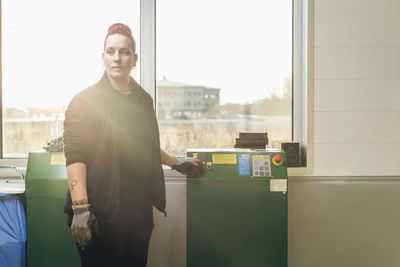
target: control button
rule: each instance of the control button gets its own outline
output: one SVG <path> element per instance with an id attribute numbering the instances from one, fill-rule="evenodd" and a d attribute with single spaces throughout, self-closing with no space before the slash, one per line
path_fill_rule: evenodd
<path id="1" fill-rule="evenodd" d="M 272 159 L 272 163 L 276 166 L 281 166 L 283 163 L 283 159 L 281 154 L 279 154 L 275 155 Z"/>

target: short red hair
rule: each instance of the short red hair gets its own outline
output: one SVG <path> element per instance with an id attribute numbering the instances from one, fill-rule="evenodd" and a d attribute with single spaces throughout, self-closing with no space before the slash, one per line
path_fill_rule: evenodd
<path id="1" fill-rule="evenodd" d="M 115 34 L 120 34 L 130 38 L 131 42 L 131 47 L 134 53 L 135 53 L 136 49 L 136 43 L 134 38 L 133 38 L 131 29 L 126 25 L 121 23 L 115 23 L 108 28 L 108 32 L 105 38 L 104 43 L 104 49 L 105 47 L 106 41 L 109 36 Z"/>

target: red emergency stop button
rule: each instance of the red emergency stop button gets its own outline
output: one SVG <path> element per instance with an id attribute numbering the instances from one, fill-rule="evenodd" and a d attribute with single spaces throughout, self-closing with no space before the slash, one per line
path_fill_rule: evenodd
<path id="1" fill-rule="evenodd" d="M 275 155 L 272 159 L 272 163 L 276 166 L 281 166 L 283 163 L 283 159 L 281 154 L 279 154 Z"/>

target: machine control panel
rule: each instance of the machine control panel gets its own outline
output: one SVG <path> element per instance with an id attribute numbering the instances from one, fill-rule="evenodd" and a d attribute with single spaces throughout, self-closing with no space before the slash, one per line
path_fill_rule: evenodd
<path id="1" fill-rule="evenodd" d="M 242 179 L 245 178 L 287 178 L 287 167 L 285 153 L 284 151 L 277 149 L 188 149 L 187 156 L 192 157 L 196 157 L 204 163 L 206 167 L 206 175 L 202 178 L 213 178 L 224 179 L 224 177 L 234 178 L 233 177 Z"/>

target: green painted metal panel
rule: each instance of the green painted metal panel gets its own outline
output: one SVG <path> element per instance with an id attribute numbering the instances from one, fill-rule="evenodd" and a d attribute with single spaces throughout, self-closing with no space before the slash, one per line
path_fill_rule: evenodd
<path id="1" fill-rule="evenodd" d="M 65 158 L 63 152 L 30 152 L 28 158 L 28 163 L 27 167 L 26 176 L 31 180 L 56 179 L 63 179 L 63 180 L 67 178 L 65 164 Z"/>
<path id="2" fill-rule="evenodd" d="M 257 266 L 287 267 L 287 191 L 271 192 L 270 184 L 272 179 L 287 180 L 286 160 L 284 152 L 279 150 L 256 150 L 231 149 L 225 150 L 202 149 L 196 150 L 188 150 L 188 156 L 196 156 L 211 167 L 202 178 L 188 178 L 187 183 L 187 267 L 228 267 Z M 268 155 L 271 160 L 277 153 L 283 157 L 283 164 L 276 166 L 270 162 L 271 175 L 263 177 L 254 176 L 253 164 L 252 159 L 254 155 Z M 238 160 L 239 154 L 248 154 L 248 175 L 239 175 L 239 169 L 242 168 L 241 174 L 246 173 L 237 159 L 235 164 L 228 164 L 234 156 L 215 156 L 215 154 L 234 154 Z M 222 164 L 216 163 L 222 158 Z"/>
<path id="3" fill-rule="evenodd" d="M 79 256 L 72 238 L 71 232 L 67 224 L 67 216 L 63 213 L 67 191 L 67 180 L 65 162 L 62 153 L 34 152 L 29 154 L 26 178 L 27 226 L 27 265 L 30 267 L 69 267 L 80 266 Z"/>
<path id="4" fill-rule="evenodd" d="M 26 179 L 26 197 L 35 198 L 33 197 L 56 198 L 61 198 L 65 200 L 67 192 L 67 179 L 52 179 L 34 180 L 30 180 Z"/>
<path id="5" fill-rule="evenodd" d="M 69 228 L 66 222 L 68 217 L 63 212 L 63 208 L 65 203 L 65 199 L 42 197 L 44 198 L 33 198 L 27 199 L 27 263 L 29 267 L 69 267 L 80 266 L 80 260 Z"/>

